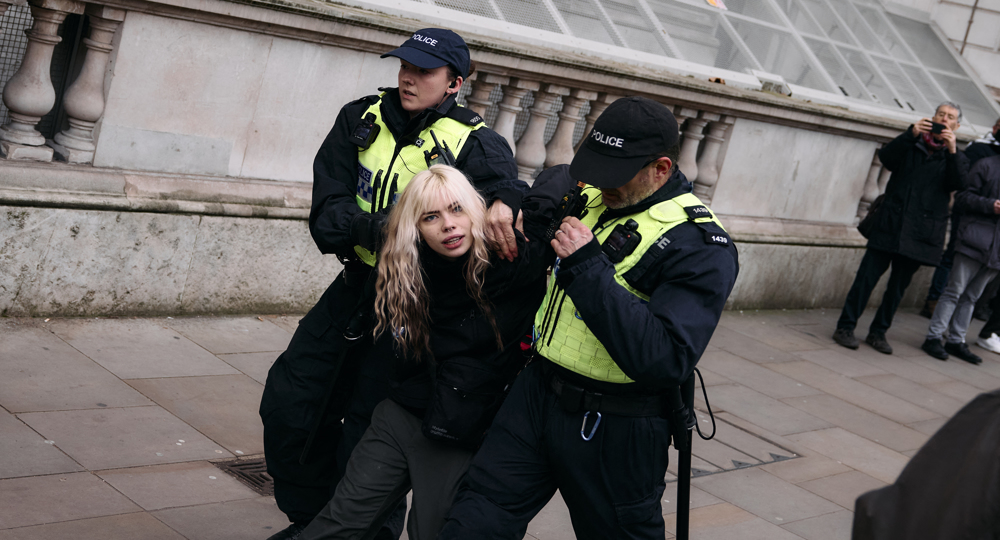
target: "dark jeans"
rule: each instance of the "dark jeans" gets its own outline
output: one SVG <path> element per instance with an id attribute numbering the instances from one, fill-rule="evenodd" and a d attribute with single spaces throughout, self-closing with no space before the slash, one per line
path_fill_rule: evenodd
<path id="1" fill-rule="evenodd" d="M 891 265 L 892 269 L 880 306 L 869 328 L 870 333 L 884 334 L 890 327 L 895 313 L 906 289 L 910 283 L 914 274 L 922 264 L 905 256 L 867 248 L 851 288 L 845 300 L 841 315 L 837 323 L 837 328 L 854 329 L 860 316 L 868 303 L 871 294 L 881 276 Z"/>
<path id="2" fill-rule="evenodd" d="M 960 219 L 960 214 L 957 212 L 953 212 L 951 218 L 951 225 L 948 244 L 933 275 L 931 283 L 926 299 L 928 301 L 935 301 L 939 299 L 944 290 L 947 285 L 950 271 L 953 265 L 955 250 Z"/>
<path id="3" fill-rule="evenodd" d="M 524 537 L 528 523 L 545 505 L 558 489 L 568 507 L 576 537 L 580 539 L 663 539 L 665 534 L 661 503 L 668 460 L 669 422 L 661 417 L 630 417 L 603 413 L 591 440 L 585 442 L 580 434 L 585 411 L 570 413 L 564 410 L 549 387 L 540 362 L 536 361 L 519 375 L 498 414 L 471 466 L 439 539 L 446 540 L 489 539 L 520 539 Z M 595 426 L 596 414 L 590 413 L 587 420 L 587 433 Z"/>
<path id="4" fill-rule="evenodd" d="M 992 311 L 990 318 L 982 328 L 979 334 L 979 338 L 988 339 L 992 333 L 996 333 L 1000 336 L 1000 293 L 999 293 L 993 297 L 989 304 Z"/>

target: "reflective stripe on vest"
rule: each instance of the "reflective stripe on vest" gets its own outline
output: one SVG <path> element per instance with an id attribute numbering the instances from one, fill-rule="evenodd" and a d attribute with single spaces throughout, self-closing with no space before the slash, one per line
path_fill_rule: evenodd
<path id="1" fill-rule="evenodd" d="M 536 350 L 547 359 L 570 370 L 595 380 L 616 383 L 634 382 L 620 368 L 597 338 L 588 328 L 569 296 L 555 285 L 556 279 L 550 279 L 544 301 L 535 316 L 535 327 L 540 333 L 535 342 Z M 650 299 L 647 295 L 629 285 L 623 277 L 628 270 L 635 266 L 650 247 L 665 233 L 674 227 L 690 220 L 685 208 L 705 206 L 694 194 L 686 193 L 657 204 L 641 214 L 621 217 L 609 221 L 594 233 L 599 242 L 603 243 L 617 224 L 633 219 L 639 224 L 638 231 L 642 240 L 635 250 L 622 261 L 615 265 L 615 281 L 645 303 Z M 601 203 L 595 208 L 591 208 L 582 221 L 588 227 L 593 228 L 606 207 Z M 723 226 L 710 210 L 707 216 L 691 220 L 697 223 L 715 222 L 720 228 Z M 588 187 L 586 191 L 590 196 L 592 201 L 599 200 L 600 192 L 594 188 Z M 550 319 L 545 326 L 546 313 L 550 311 Z"/>
<path id="2" fill-rule="evenodd" d="M 358 176 L 356 192 L 356 200 L 359 207 L 366 212 L 372 212 L 373 206 L 378 210 L 392 205 L 409 182 L 416 174 L 427 169 L 424 151 L 435 147 L 429 130 L 434 132 L 439 141 L 447 144 L 456 158 L 472 132 L 485 126 L 484 122 L 471 126 L 446 117 L 439 119 L 419 134 L 414 144 L 404 146 L 393 161 L 393 156 L 397 142 L 380 115 L 380 101 L 373 104 L 361 114 L 361 118 L 373 113 L 375 122 L 380 128 L 379 134 L 368 149 L 358 151 Z M 376 254 L 356 245 L 354 250 L 365 263 L 374 267 Z"/>

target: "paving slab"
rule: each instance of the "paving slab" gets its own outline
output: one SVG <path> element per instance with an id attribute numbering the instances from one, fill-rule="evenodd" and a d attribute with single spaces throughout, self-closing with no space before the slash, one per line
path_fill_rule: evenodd
<path id="1" fill-rule="evenodd" d="M 803 456 L 792 460 L 787 460 L 761 466 L 761 469 L 777 477 L 794 484 L 851 471 L 849 467 L 840 462 L 821 455 L 816 454 Z"/>
<path id="2" fill-rule="evenodd" d="M 796 454 L 760 436 L 746 431 L 720 418 L 716 418 L 717 430 L 713 439 L 717 442 L 731 447 L 751 456 L 761 463 L 767 463 L 776 460 L 775 455 L 785 458 L 793 458 Z M 706 421 L 707 415 L 700 411 L 696 411 L 700 423 Z M 700 448 L 703 442 L 700 438 L 695 438 L 694 447 Z"/>
<path id="3" fill-rule="evenodd" d="M 52 331 L 75 348 L 122 379 L 235 374 L 236 370 L 201 347 L 155 319 L 127 320 L 62 319 L 51 323 Z"/>
<path id="4" fill-rule="evenodd" d="M 932 437 L 950 418 L 940 418 L 911 424 L 908 427 Z"/>
<path id="5" fill-rule="evenodd" d="M 831 427 L 829 423 L 816 417 L 800 411 L 777 400 L 743 386 L 737 385 L 721 385 L 712 388 L 710 399 L 713 406 L 717 411 L 726 411 L 759 426 L 766 426 L 771 431 L 783 435 Z"/>
<path id="6" fill-rule="evenodd" d="M 922 365 L 939 372 L 953 379 L 964 382 L 983 391 L 991 391 L 1000 387 L 1000 378 L 989 373 L 973 365 L 955 358 L 950 358 L 946 361 L 940 361 L 925 354 L 919 360 Z"/>
<path id="7" fill-rule="evenodd" d="M 724 501 L 694 486 L 690 486 L 690 508 L 693 509 L 723 503 Z M 667 484 L 662 500 L 663 515 L 675 514 L 677 506 L 677 484 L 673 482 Z"/>
<path id="8" fill-rule="evenodd" d="M 274 526 L 277 524 L 287 524 L 287 518 L 276 506 L 272 497 L 259 498 L 153 511 L 153 516 L 172 528 L 189 540 L 244 540 L 263 539 L 277 532 L 287 525 Z"/>
<path id="9" fill-rule="evenodd" d="M 852 468 L 887 483 L 893 483 L 908 461 L 906 456 L 840 428 L 829 429 L 797 434 L 788 436 L 793 440 L 815 451 Z"/>
<path id="10" fill-rule="evenodd" d="M 953 381 L 953 379 L 939 372 L 925 366 L 919 361 L 914 361 L 913 359 L 902 357 L 894 353 L 893 355 L 886 355 L 876 352 L 880 357 L 869 360 L 861 359 L 864 361 L 870 361 L 879 368 L 886 372 L 903 378 L 921 385 L 925 385 Z"/>
<path id="11" fill-rule="evenodd" d="M 904 451 L 920 448 L 928 439 L 927 435 L 829 395 L 823 395 L 784 399 L 783 402 L 822 419 L 846 430 L 897 451 Z"/>
<path id="12" fill-rule="evenodd" d="M 848 510 L 854 511 L 856 497 L 866 492 L 884 487 L 888 484 L 858 471 L 850 471 L 843 473 L 801 483 L 798 486 L 837 504 Z"/>
<path id="13" fill-rule="evenodd" d="M 782 528 L 806 540 L 846 540 L 851 537 L 853 522 L 853 512 L 841 511 L 783 525 Z"/>
<path id="14" fill-rule="evenodd" d="M 700 540 L 731 540 L 737 538 L 741 540 L 801 540 L 801 538 L 779 527 L 740 509 L 727 504 L 720 504 L 692 510 L 690 515 L 691 523 L 691 537 Z M 675 513 L 665 517 L 667 524 L 667 530 L 674 530 Z"/>
<path id="15" fill-rule="evenodd" d="M 184 317 L 167 320 L 165 324 L 214 354 L 261 352 L 280 352 L 286 349 L 293 333 L 261 317 Z"/>
<path id="16" fill-rule="evenodd" d="M 797 356 L 770 346 L 762 342 L 728 328 L 720 326 L 716 328 L 712 338 L 712 344 L 719 349 L 726 351 L 748 360 L 758 363 L 771 363 L 793 361 L 800 360 Z"/>
<path id="17" fill-rule="evenodd" d="M 854 378 L 859 376 L 884 374 L 887 373 L 872 363 L 852 357 L 851 355 L 840 352 L 848 350 L 838 346 L 839 350 L 824 349 L 818 350 L 797 352 L 796 355 L 846 377 Z"/>
<path id="18" fill-rule="evenodd" d="M 560 492 L 557 491 L 549 502 L 529 523 L 527 530 L 528 534 L 538 540 L 574 540 L 576 536 L 572 527 L 570 515 Z"/>
<path id="19" fill-rule="evenodd" d="M 259 495 L 228 474 L 209 462 L 197 461 L 144 467 L 98 471 L 97 475 L 131 500 L 146 510 L 157 510 L 174 507 L 189 506 L 260 497 Z"/>
<path id="20" fill-rule="evenodd" d="M 174 531 L 146 512 L 133 513 L 33 526 L 14 529 L 0 530 L 0 540 L 56 540 L 61 539 L 84 540 L 185 540 L 183 536 Z"/>
<path id="21" fill-rule="evenodd" d="M 0 479 L 73 472 L 85 470 L 82 467 L 36 432 L 12 415 L 0 409 Z"/>
<path id="22" fill-rule="evenodd" d="M 87 518 L 135 512 L 141 509 L 90 472 L 75 473 L 0 480 L 0 529 L 5 529 Z"/>
<path id="23" fill-rule="evenodd" d="M 813 350 L 824 348 L 827 344 L 826 340 L 820 339 L 789 328 L 768 316 L 770 314 L 760 315 L 742 314 L 730 311 L 725 313 L 720 321 L 720 325 L 767 344 L 779 350 L 789 352 Z"/>
<path id="24" fill-rule="evenodd" d="M 840 510 L 835 504 L 804 489 L 786 482 L 757 467 L 727 472 L 723 475 L 714 475 L 693 479 L 692 484 L 714 496 L 733 504 L 761 518 L 777 525 L 830 513 Z"/>
<path id="25" fill-rule="evenodd" d="M 935 418 L 938 414 L 921 408 L 908 402 L 807 361 L 802 362 L 770 364 L 765 366 L 786 375 L 843 400 L 895 421 L 903 424 Z"/>
<path id="26" fill-rule="evenodd" d="M 721 350 L 715 352 L 705 353 L 699 361 L 698 366 L 700 370 L 711 369 L 718 373 L 726 373 L 725 379 L 732 383 L 737 383 L 776 399 L 812 395 L 820 393 L 819 391 L 799 382 L 730 353 Z"/>
<path id="27" fill-rule="evenodd" d="M 261 384 L 265 384 L 268 372 L 280 353 L 270 352 L 261 352 L 257 353 L 247 353 L 219 354 L 217 357 L 238 370 Z"/>
<path id="28" fill-rule="evenodd" d="M 12 412 L 25 412 L 148 405 L 150 401 L 122 382 L 113 374 L 69 345 L 42 325 L 4 328 L 0 347 L 0 405 Z"/>
<path id="29" fill-rule="evenodd" d="M 230 457 L 230 453 L 159 406 L 21 414 L 19 418 L 49 440 L 53 440 L 58 448 L 89 470 L 97 470 Z"/>
<path id="30" fill-rule="evenodd" d="M 302 317 L 301 315 L 266 315 L 262 318 L 281 328 L 290 334 L 294 334 Z"/>
<path id="31" fill-rule="evenodd" d="M 956 399 L 922 385 L 898 376 L 886 374 L 887 375 L 877 375 L 857 378 L 858 381 L 900 398 L 945 417 L 951 417 L 963 407 L 965 402 Z"/>
<path id="32" fill-rule="evenodd" d="M 128 381 L 134 388 L 154 401 L 175 416 L 212 440 L 233 452 L 247 455 L 263 453 L 263 426 L 257 412 L 264 386 L 245 375 L 231 375 L 167 378 L 161 379 L 140 379 Z"/>
<path id="33" fill-rule="evenodd" d="M 951 397 L 957 400 L 964 405 L 970 402 L 984 391 L 981 389 L 964 382 L 951 379 L 945 382 L 926 384 L 929 388 Z"/>

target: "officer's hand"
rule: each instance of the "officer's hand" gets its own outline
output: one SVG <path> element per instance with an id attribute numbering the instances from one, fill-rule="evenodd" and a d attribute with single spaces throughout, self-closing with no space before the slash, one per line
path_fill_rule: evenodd
<path id="1" fill-rule="evenodd" d="M 558 257 L 563 258 L 567 257 L 589 242 L 594 238 L 591 230 L 586 226 L 576 217 L 566 217 L 556 232 L 551 244 Z"/>
<path id="2" fill-rule="evenodd" d="M 912 128 L 912 132 L 913 136 L 918 137 L 923 133 L 930 133 L 932 127 L 932 121 L 927 118 L 923 118 L 914 124 Z"/>
<path id="3" fill-rule="evenodd" d="M 955 134 L 951 130 L 946 128 L 941 133 L 941 139 L 945 143 L 947 147 L 949 152 L 953 154 L 957 152 L 956 139 Z"/>
<path id="4" fill-rule="evenodd" d="M 993 210 L 994 214 L 1000 214 L 1000 200 L 994 200 L 993 206 Z"/>
<path id="5" fill-rule="evenodd" d="M 486 236 L 488 241 L 498 256 L 509 261 L 512 261 L 519 255 L 514 230 L 515 225 L 511 208 L 498 199 L 490 207 L 487 214 Z M 519 213 L 516 225 L 517 229 L 523 233 L 523 214 Z"/>

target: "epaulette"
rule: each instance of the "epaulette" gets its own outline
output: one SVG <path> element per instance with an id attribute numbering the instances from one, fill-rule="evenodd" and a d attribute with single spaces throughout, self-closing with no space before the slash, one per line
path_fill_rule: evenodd
<path id="1" fill-rule="evenodd" d="M 468 108 L 459 106 L 455 106 L 444 116 L 470 126 L 475 126 L 485 121 L 482 116 Z"/>
<path id="2" fill-rule="evenodd" d="M 355 100 L 350 102 L 344 107 L 353 105 L 365 103 L 369 106 L 379 103 L 381 99 L 381 95 L 368 95 Z"/>

